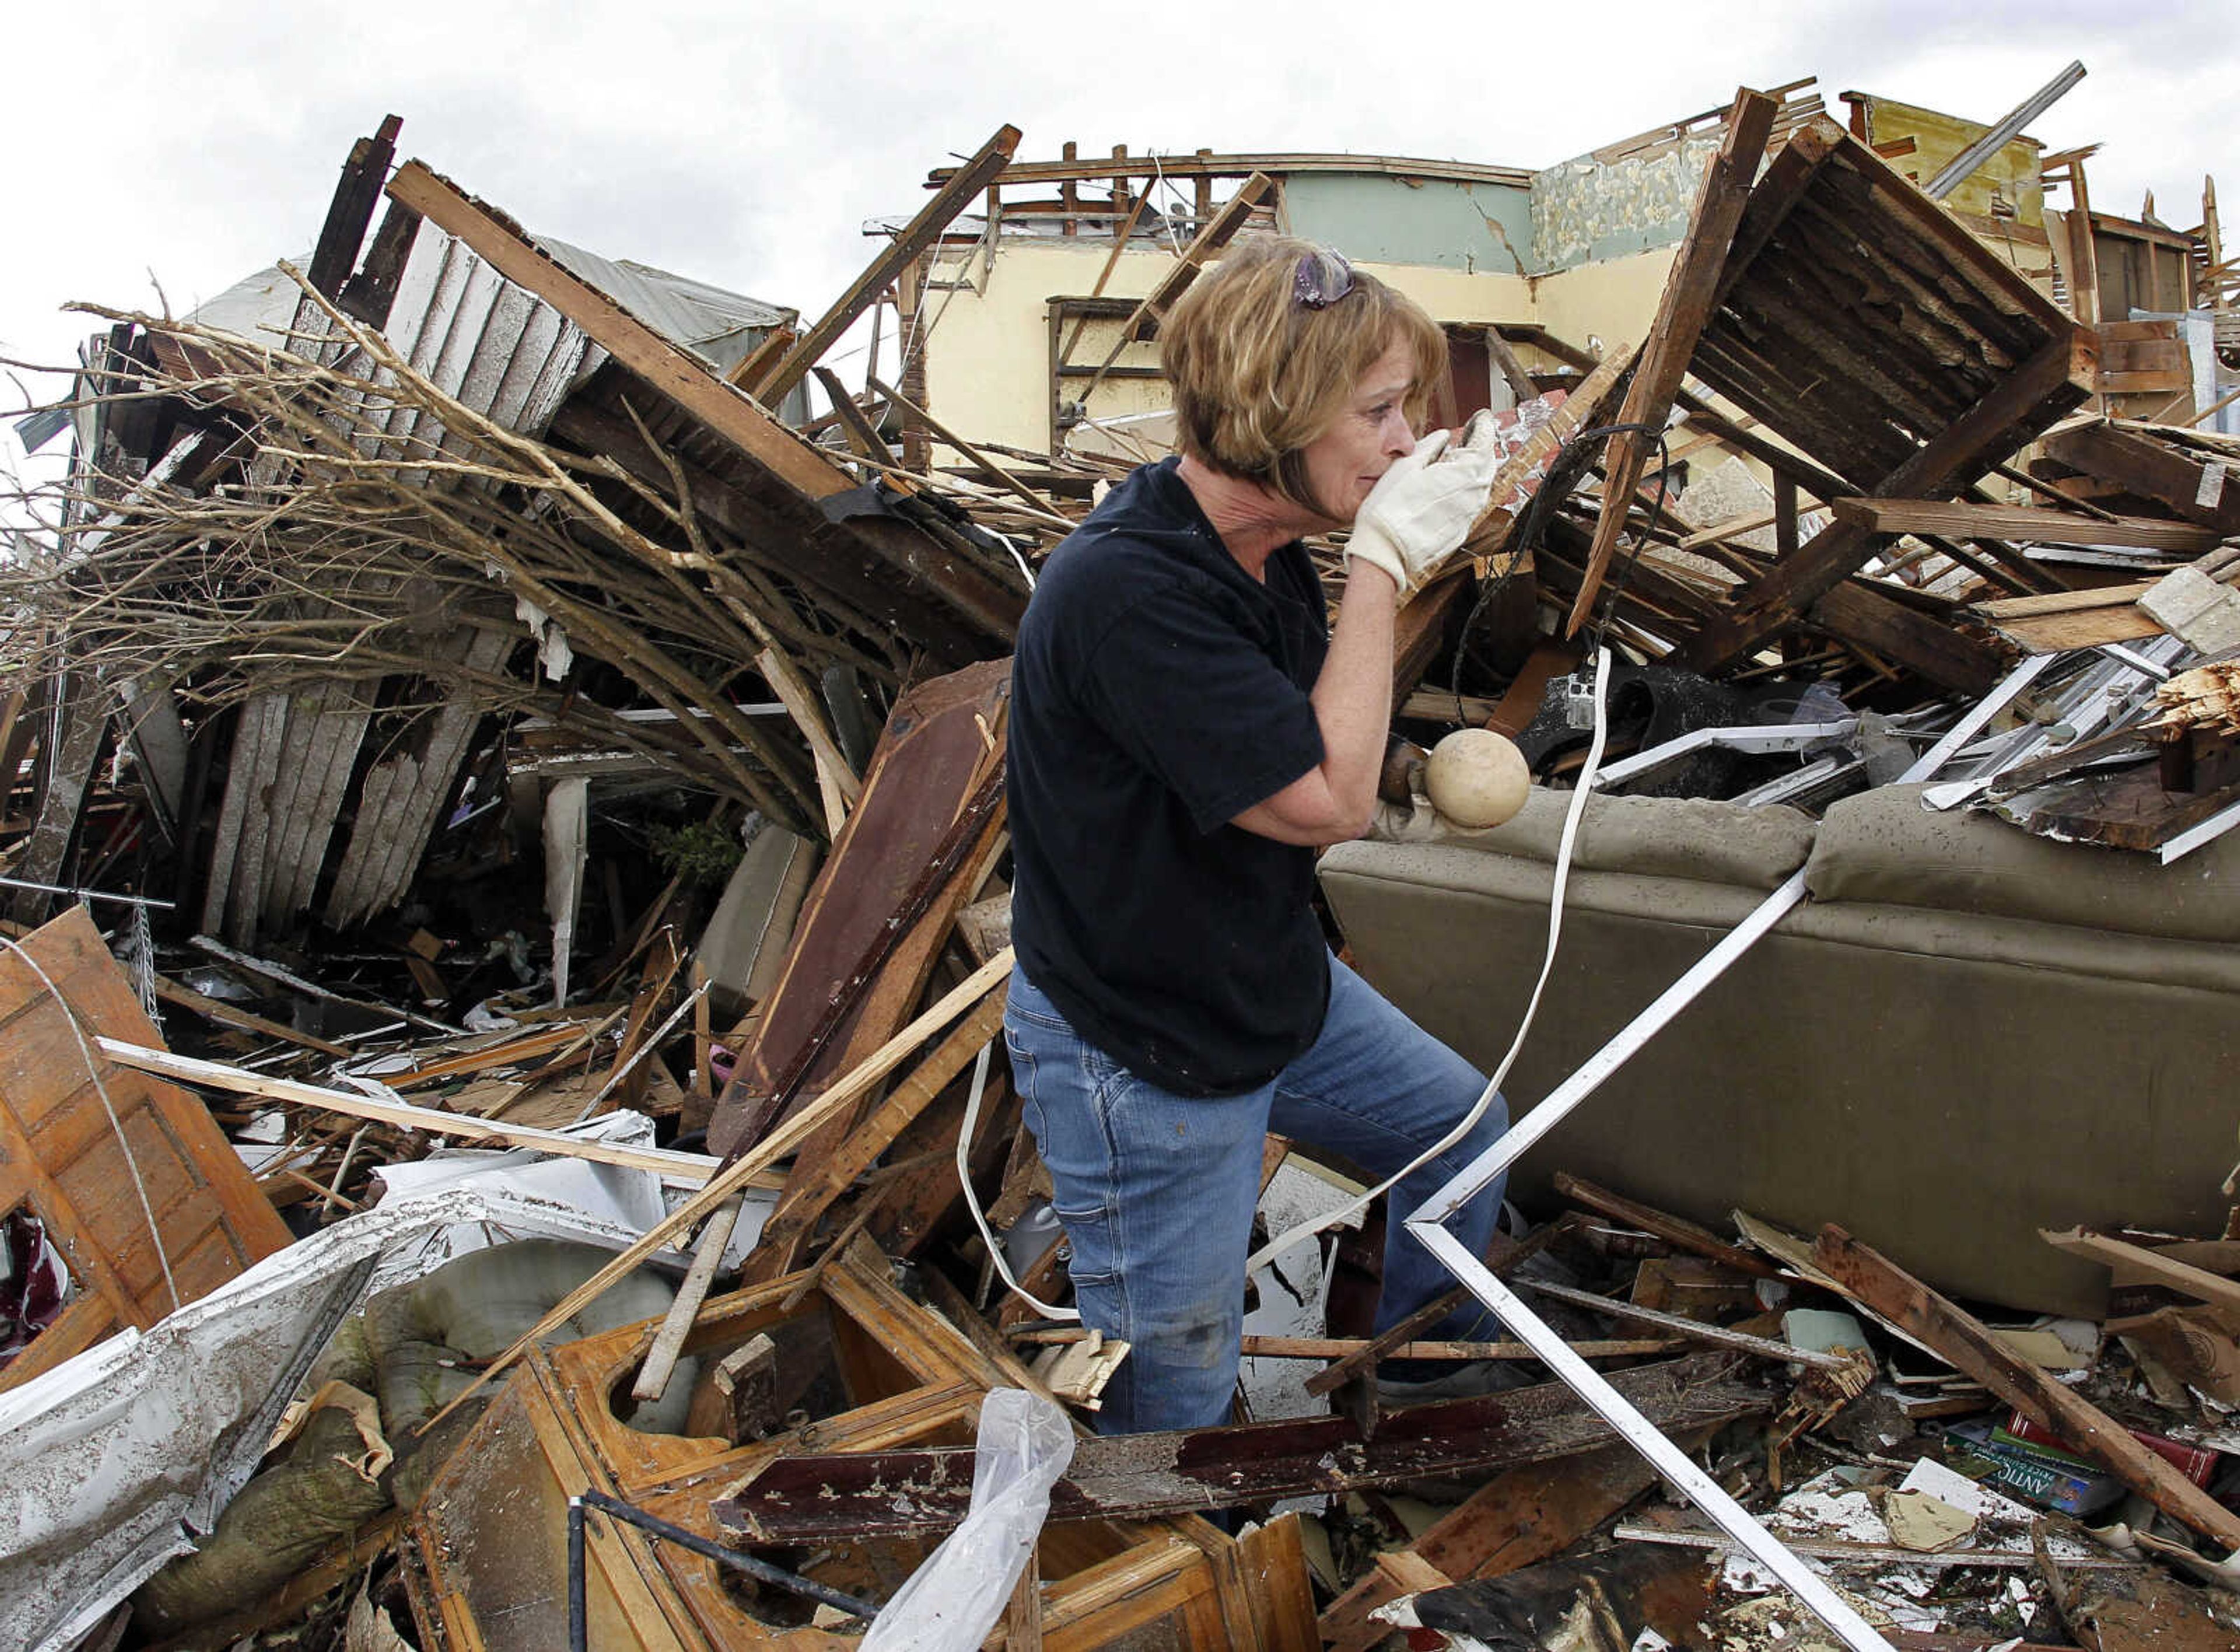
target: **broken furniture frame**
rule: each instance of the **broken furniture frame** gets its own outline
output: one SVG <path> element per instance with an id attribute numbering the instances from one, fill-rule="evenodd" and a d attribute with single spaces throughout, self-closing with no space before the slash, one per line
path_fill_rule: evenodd
<path id="1" fill-rule="evenodd" d="M 1888 1652 L 1888 1643 L 1847 1604 L 1640 1414 L 1443 1225 L 1462 1205 L 1500 1176 L 1523 1152 L 1572 1111 L 1804 897 L 1804 874 L 1795 873 L 1567 1081 L 1519 1120 L 1492 1146 L 1406 1218 L 1407 1228 L 1563 1381 L 1747 1551 L 1773 1573 L 1856 1652 Z M 1971 708 L 1903 776 L 1907 783 L 1926 779 L 1969 742 L 2043 669 L 2049 656 L 2037 656 L 2017 668 L 1994 692 Z"/>
<path id="2" fill-rule="evenodd" d="M 710 1508 L 723 1490 L 780 1455 L 812 1450 L 875 1453 L 914 1446 L 970 1447 L 980 1400 L 990 1389 L 1023 1380 L 897 1288 L 889 1260 L 865 1240 L 823 1267 L 709 1301 L 684 1343 L 703 1375 L 683 1435 L 646 1431 L 630 1422 L 631 1381 L 662 1322 L 648 1321 L 530 1352 L 439 1474 L 410 1524 L 417 1612 L 455 1630 L 453 1646 L 523 1652 L 561 1643 L 558 1606 L 566 1501 L 597 1492 L 710 1544 L 725 1540 Z M 1090 1520 L 1045 1529 L 1035 1605 L 1050 1652 L 1085 1652 L 1133 1634 L 1181 1649 L 1301 1652 L 1311 1613 L 1295 1526 L 1285 1522 L 1235 1542 L 1202 1521 L 1186 1516 L 1144 1522 Z M 705 1550 L 657 1541 L 637 1525 L 586 1522 L 583 1564 L 589 1644 L 602 1648 L 810 1652 L 858 1645 L 858 1637 L 820 1629 L 772 1596 L 735 1594 Z M 907 1537 L 879 1544 L 764 1555 L 782 1569 L 858 1596 L 890 1590 L 931 1546 Z M 763 1343 L 762 1372 L 719 1395 L 710 1376 Z M 492 1523 L 486 1513 L 502 1497 L 508 1517 Z"/>
<path id="3" fill-rule="evenodd" d="M 1963 497 L 1979 475 L 2091 395 L 2097 343 L 1870 149 L 1829 120 L 1799 129 L 1767 170 L 1743 210 L 1688 363 L 1696 376 L 1774 430 L 1861 496 L 1923 499 Z M 1941 625 L 1926 626 L 1884 594 L 1849 582 L 1877 543 L 1870 530 L 1840 519 L 1737 589 L 1724 611 L 1682 643 L 1681 661 L 1703 671 L 1731 664 L 1799 623 L 1871 647 L 1950 688 L 1980 693 L 1996 678 L 1996 657 Z M 2017 560 L 2001 546 L 1993 562 Z"/>

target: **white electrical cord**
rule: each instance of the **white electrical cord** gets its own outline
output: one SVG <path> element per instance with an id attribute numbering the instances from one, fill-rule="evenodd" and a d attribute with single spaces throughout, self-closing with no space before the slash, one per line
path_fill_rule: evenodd
<path id="1" fill-rule="evenodd" d="M 1034 590 L 1037 583 L 1035 575 L 1017 545 L 1010 537 L 994 529 L 983 529 L 1002 543 L 1017 566 L 1030 592 Z"/>
<path id="2" fill-rule="evenodd" d="M 1611 663 L 1607 647 L 1596 650 L 1593 683 L 1594 728 L 1585 764 L 1577 776 L 1559 843 L 1550 896 L 1548 942 L 1540 971 L 1512 1043 L 1473 1107 L 1445 1136 L 1386 1180 L 1330 1211 L 1301 1223 L 1273 1239 L 1247 1260 L 1247 1275 L 1267 1264 L 1276 1255 L 1349 1217 L 1469 1135 L 1492 1103 L 1530 1032 L 1557 954 L 1569 874 L 1585 803 L 1596 784 L 1607 734 L 1605 689 Z"/>
<path id="3" fill-rule="evenodd" d="M 1002 1246 L 992 1232 L 974 1194 L 969 1160 L 994 1047 L 993 1039 L 982 1049 L 976 1062 L 971 1086 L 957 1139 L 956 1165 L 966 1203 L 997 1272 L 1008 1288 L 1047 1319 L 1077 1321 L 1082 1317 L 1077 1309 L 1044 1303 L 1023 1289 L 1010 1270 Z"/>

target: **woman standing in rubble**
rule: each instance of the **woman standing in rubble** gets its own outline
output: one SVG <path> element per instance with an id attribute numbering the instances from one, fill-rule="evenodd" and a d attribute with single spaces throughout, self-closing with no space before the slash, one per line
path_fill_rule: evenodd
<path id="1" fill-rule="evenodd" d="M 1418 306 L 1327 249 L 1277 238 L 1236 250 L 1188 291 L 1160 330 L 1181 452 L 1127 477 L 1050 556 L 1018 634 L 1009 740 L 1016 948 L 1004 1034 L 1025 1116 L 1051 1175 L 1083 1322 L 1132 1346 L 1098 1413 L 1108 1434 L 1224 1422 L 1238 1368 L 1247 1251 L 1267 1131 L 1331 1148 L 1383 1179 L 1423 1152 L 1463 1119 L 1484 1090 L 1483 1075 L 1408 1020 L 1329 952 L 1310 903 L 1316 850 L 1366 829 L 1389 728 L 1397 608 L 1453 554 L 1485 499 L 1496 461 L 1490 444 L 1416 436 L 1447 359 L 1443 334 Z M 1387 1229 L 1380 1330 L 1444 1291 L 1446 1273 L 1396 1219 Z M 1507 1114 L 1497 1097 L 1471 1134 L 1397 1186 L 1391 1210 L 1410 1211 L 1500 1136 Z M 1350 525 L 1345 581 L 1333 627 L 1302 536 Z M 1453 1230 L 1482 1255 L 1500 1202 L 1497 1185 L 1468 1205 Z M 1472 1308 L 1428 1335 L 1470 1337 L 1489 1329 Z"/>

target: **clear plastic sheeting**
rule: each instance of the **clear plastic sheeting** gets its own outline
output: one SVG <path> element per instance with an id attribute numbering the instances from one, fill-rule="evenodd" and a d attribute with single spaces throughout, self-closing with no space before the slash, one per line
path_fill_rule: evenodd
<path id="1" fill-rule="evenodd" d="M 1075 1440 L 1064 1410 L 1050 1400 L 1018 1389 L 992 1391 L 982 1403 L 976 1449 L 973 1491 L 967 1517 L 880 1610 L 863 1642 L 863 1652 L 971 1652 L 982 1644 L 1005 1608 L 1047 1516 L 1051 1489 L 1071 1461 Z"/>

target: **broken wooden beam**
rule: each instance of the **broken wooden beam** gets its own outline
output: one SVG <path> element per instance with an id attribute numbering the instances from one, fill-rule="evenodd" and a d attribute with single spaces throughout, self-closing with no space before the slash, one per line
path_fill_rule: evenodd
<path id="1" fill-rule="evenodd" d="M 1710 162 L 1692 209 L 1690 224 L 1670 271 L 1655 320 L 1637 356 L 1637 367 L 1617 423 L 1662 429 L 1713 306 L 1719 278 L 1779 108 L 1776 100 L 1746 88 L 1739 91 L 1727 117 L 1724 143 Z M 1587 565 L 1566 622 L 1565 636 L 1577 636 L 1590 611 L 1630 508 L 1653 438 L 1641 430 L 1620 430 L 1605 452 L 1603 504 Z"/>
<path id="2" fill-rule="evenodd" d="M 807 1240 L 830 1206 L 891 1146 L 896 1138 L 1000 1032 L 1008 997 L 1008 983 L 999 984 L 958 1023 L 904 1082 L 896 1087 L 868 1120 L 850 1130 L 831 1153 L 814 1157 L 803 1154 L 745 1268 L 749 1283 L 794 1269 L 798 1245 Z"/>
<path id="3" fill-rule="evenodd" d="M 1241 1338 L 1241 1354 L 1245 1357 L 1330 1361 L 1357 1354 L 1373 1346 L 1367 1338 L 1246 1335 Z M 1485 1360 L 1524 1361 L 1539 1357 L 1526 1345 L 1517 1341 L 1440 1341 L 1403 1342 L 1382 1351 L 1382 1358 L 1471 1362 Z M 1596 1339 L 1570 1342 L 1569 1347 L 1583 1358 L 1616 1358 L 1676 1352 L 1683 1339 L 1670 1337 Z M 1012 1342 L 1038 1346 L 1070 1344 L 1098 1334 L 1076 1326 L 1062 1327 L 1023 1327 L 1006 1333 Z"/>
<path id="4" fill-rule="evenodd" d="M 2230 1551 L 2240 1549 L 2240 1515 L 2226 1509 L 2090 1402 L 2007 1348 L 1980 1322 L 1838 1226 L 1825 1226 L 1813 1249 L 1813 1262 L 1859 1301 L 2067 1442 L 2076 1453 L 2100 1464 L 2169 1515 Z"/>
<path id="5" fill-rule="evenodd" d="M 1575 1457 L 1514 1467 L 1497 1475 L 1400 1551 L 1378 1555 L 1370 1569 L 1322 1613 L 1317 1625 L 1328 1652 L 1366 1652 L 1390 1634 L 1391 1627 L 1370 1616 L 1376 1609 L 1406 1594 L 1503 1575 L 1552 1558 L 1658 1482 L 1656 1469 L 1630 1446 L 1622 1442 Z M 1699 1429 L 1690 1448 L 1710 1436 Z"/>
<path id="6" fill-rule="evenodd" d="M 1007 124 L 1001 126 L 974 157 L 955 173 L 817 322 L 806 330 L 768 373 L 740 382 L 766 406 L 774 406 L 807 374 L 855 320 L 945 231 L 951 222 L 1007 164 L 1023 135 L 1018 128 Z"/>
<path id="7" fill-rule="evenodd" d="M 190 1083 L 385 1124 L 403 1130 L 444 1136 L 497 1149 L 520 1149 L 652 1172 L 679 1186 L 703 1185 L 718 1169 L 718 1161 L 705 1155 L 637 1147 L 400 1102 L 386 1102 L 367 1095 L 308 1084 L 111 1038 L 97 1037 L 97 1051 L 118 1065 Z M 777 1186 L 775 1176 L 757 1184 Z"/>
<path id="8" fill-rule="evenodd" d="M 2136 517 L 2090 517 L 2050 509 L 1904 499 L 1843 497 L 1830 502 L 1835 517 L 1878 534 L 1936 535 L 1956 538 L 1991 537 L 2077 546 L 2123 546 L 2186 553 L 2205 552 L 2218 544 L 2220 535 L 2208 527 Z"/>
<path id="9" fill-rule="evenodd" d="M 357 140 L 348 159 L 308 267 L 307 281 L 330 298 L 338 296 L 356 263 L 364 236 L 381 199 L 382 187 L 395 156 L 395 142 L 401 130 L 401 117 L 391 113 L 383 118 L 374 135 Z"/>
<path id="10" fill-rule="evenodd" d="M 1558 1195 L 1603 1216 L 1622 1222 L 1730 1269 L 1756 1277 L 1779 1278 L 1783 1271 L 1754 1254 L 1721 1240 L 1709 1229 L 1567 1173 L 1557 1172 L 1551 1183 Z"/>
<path id="11" fill-rule="evenodd" d="M 1235 1506 L 1286 1495 L 1337 1493 L 1413 1478 L 1568 1457 L 1609 1445 L 1615 1431 L 1559 1383 L 1407 1408 L 1383 1417 L 1372 1440 L 1350 1418 L 1329 1416 L 1193 1430 L 1083 1439 L 1051 1495 L 1050 1519 L 1135 1519 Z M 789 1455 L 775 1459 L 711 1505 L 713 1520 L 737 1542 L 797 1542 L 931 1533 L 955 1526 L 969 1508 L 976 1455 L 970 1447 Z M 1611 1381 L 1662 1429 L 1687 1432 L 1767 1409 L 1764 1392 L 1733 1378 L 1730 1358 L 1705 1355 L 1619 1373 Z"/>
<path id="12" fill-rule="evenodd" d="M 2182 518 L 2227 535 L 2240 531 L 2240 465 L 2224 462 L 2208 453 L 2193 453 L 2155 438 L 2151 430 L 2103 419 L 2057 430 L 2046 436 L 2042 445 L 2047 461 L 2118 487 L 2124 492 L 2157 503 Z"/>
<path id="13" fill-rule="evenodd" d="M 2057 1249 L 2110 1267 L 2232 1313 L 2240 1313 L 2240 1282 L 2137 1244 L 2087 1232 L 2080 1228 L 2061 1232 L 2040 1229 L 2040 1236 Z"/>

